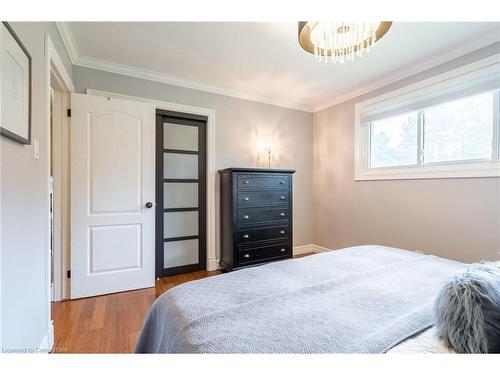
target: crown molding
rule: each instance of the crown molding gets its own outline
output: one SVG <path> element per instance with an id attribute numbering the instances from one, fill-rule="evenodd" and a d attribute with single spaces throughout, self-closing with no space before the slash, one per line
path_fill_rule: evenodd
<path id="1" fill-rule="evenodd" d="M 222 88 L 186 80 L 164 74 L 138 68 L 132 66 L 119 64 L 103 60 L 83 56 L 79 56 L 73 65 L 95 69 L 132 77 L 187 88 L 246 100 L 308 112 L 312 112 L 313 108 L 305 105 L 284 100 L 276 99 L 245 92 Z"/>
<path id="2" fill-rule="evenodd" d="M 69 56 L 72 64 L 75 64 L 79 57 L 79 53 L 70 27 L 68 22 L 55 22 L 56 26 L 58 30 L 64 45 Z"/>
<path id="3" fill-rule="evenodd" d="M 438 55 L 434 58 L 387 76 L 379 80 L 375 80 L 354 90 L 348 91 L 337 95 L 333 98 L 317 106 L 312 106 L 235 90 L 228 89 L 187 80 L 165 74 L 142 69 L 133 66 L 119 64 L 103 60 L 80 55 L 68 22 L 56 22 L 56 25 L 73 65 L 104 71 L 127 76 L 211 93 L 287 108 L 314 113 L 363 95 L 398 81 L 412 76 L 492 44 L 500 41 L 498 35 L 490 34 L 463 45 L 446 53 Z"/>
<path id="4" fill-rule="evenodd" d="M 146 80 L 212 93 L 266 104 L 308 112 L 313 112 L 313 107 L 299 103 L 267 97 L 245 92 L 218 87 L 181 79 L 173 76 L 142 69 L 132 66 L 119 64 L 103 60 L 80 55 L 68 22 L 56 22 L 57 28 L 60 34 L 72 64 L 76 66 L 80 66 Z"/>
<path id="5" fill-rule="evenodd" d="M 420 73 L 482 48 L 500 42 L 500 37 L 495 34 L 488 34 L 483 38 L 477 39 L 469 43 L 463 45 L 444 54 L 439 55 L 423 63 L 415 65 L 410 68 L 399 71 L 382 79 L 374 81 L 355 90 L 336 95 L 334 99 L 332 99 L 320 105 L 313 107 L 313 112 L 315 113 L 335 105 L 342 103 L 373 91 L 393 83 Z"/>

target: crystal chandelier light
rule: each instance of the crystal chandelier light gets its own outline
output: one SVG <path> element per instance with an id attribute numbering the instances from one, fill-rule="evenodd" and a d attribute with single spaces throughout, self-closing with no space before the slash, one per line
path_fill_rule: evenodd
<path id="1" fill-rule="evenodd" d="M 381 38 L 390 28 L 392 22 L 326 22 L 310 21 L 308 22 L 299 22 L 299 42 L 303 49 L 315 55 L 318 61 L 341 63 L 354 60 L 355 57 L 362 57 L 364 53 L 368 53 L 375 42 Z"/>

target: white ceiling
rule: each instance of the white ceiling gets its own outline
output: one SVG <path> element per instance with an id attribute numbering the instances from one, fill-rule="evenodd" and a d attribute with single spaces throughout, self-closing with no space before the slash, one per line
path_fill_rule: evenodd
<path id="1" fill-rule="evenodd" d="M 316 110 L 339 98 L 386 81 L 391 77 L 401 77 L 452 58 L 500 39 L 500 23 L 472 22 L 428 22 L 394 23 L 389 31 L 377 44 L 368 55 L 343 65 L 318 63 L 312 55 L 302 50 L 297 41 L 297 23 L 275 23 L 263 22 L 241 23 L 219 22 L 162 22 L 158 23 L 118 22 L 73 22 L 58 24 L 76 65 L 91 66 L 195 88 L 310 110 Z"/>

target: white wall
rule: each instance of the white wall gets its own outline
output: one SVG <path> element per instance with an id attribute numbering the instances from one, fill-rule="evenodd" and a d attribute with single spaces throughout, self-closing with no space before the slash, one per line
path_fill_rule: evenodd
<path id="1" fill-rule="evenodd" d="M 354 181 L 354 105 L 359 102 L 458 67 L 496 53 L 500 50 L 500 42 L 362 96 L 334 106 L 314 114 L 314 239 L 316 244 L 333 249 L 362 244 L 379 244 L 420 251 L 466 262 L 474 262 L 483 259 L 500 260 L 500 178 L 372 181 Z"/>
<path id="2" fill-rule="evenodd" d="M 294 246 L 312 244 L 312 114 L 305 112 L 184 88 L 82 67 L 75 66 L 73 70 L 73 80 L 77 92 L 83 92 L 88 88 L 182 104 L 215 109 L 216 146 L 215 159 L 217 170 L 229 167 L 246 167 L 267 166 L 267 159 L 258 157 L 256 150 L 257 137 L 271 135 L 274 139 L 272 168 L 296 168 L 294 179 Z M 217 177 L 216 192 L 216 206 L 218 211 L 219 203 L 218 194 L 219 182 Z"/>
<path id="3" fill-rule="evenodd" d="M 48 220 L 48 180 L 49 168 L 47 155 L 49 142 L 46 120 L 44 43 L 45 33 L 49 34 L 67 70 L 71 73 L 71 64 L 54 23 L 16 23 L 10 24 L 32 57 L 32 139 L 40 140 L 40 160 L 33 159 L 33 145 L 24 146 L 2 137 L 0 141 L 0 179 L 1 281 L 1 340 L 2 348 L 37 348 L 47 334 L 50 314 L 48 301 L 47 264 L 49 257 L 47 242 L 49 225 Z"/>

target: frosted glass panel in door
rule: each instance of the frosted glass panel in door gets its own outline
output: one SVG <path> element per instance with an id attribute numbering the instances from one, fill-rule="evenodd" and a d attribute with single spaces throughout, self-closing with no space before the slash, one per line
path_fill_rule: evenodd
<path id="1" fill-rule="evenodd" d="M 198 183 L 164 183 L 164 208 L 189 208 L 198 206 Z"/>
<path id="2" fill-rule="evenodd" d="M 198 211 L 187 211 L 185 212 L 170 212 L 164 213 L 164 238 L 171 238 L 189 236 L 193 236 L 198 235 Z"/>
<path id="3" fill-rule="evenodd" d="M 183 125 L 168 123 L 164 123 L 164 148 L 167 149 L 183 150 L 188 151 L 198 151 L 198 127 L 194 126 Z"/>
<path id="4" fill-rule="evenodd" d="M 198 179 L 198 155 L 184 154 L 168 153 L 164 153 L 164 178 L 171 179 Z"/>
<path id="5" fill-rule="evenodd" d="M 198 251 L 198 242 L 197 238 L 192 240 L 176 241 L 168 242 L 164 243 L 164 268 L 168 268 L 193 264 L 197 264 L 199 262 Z"/>

